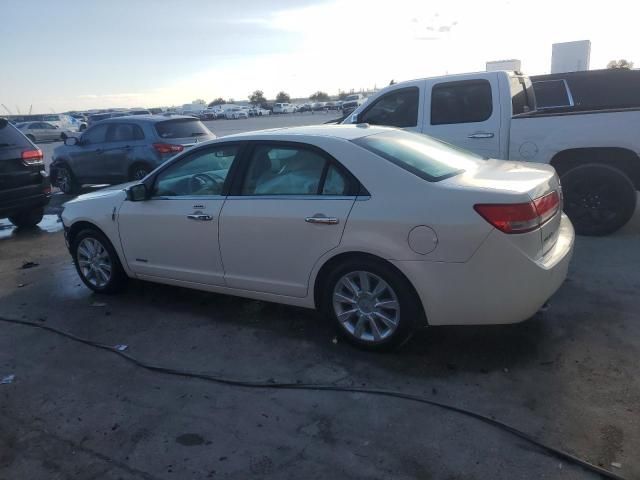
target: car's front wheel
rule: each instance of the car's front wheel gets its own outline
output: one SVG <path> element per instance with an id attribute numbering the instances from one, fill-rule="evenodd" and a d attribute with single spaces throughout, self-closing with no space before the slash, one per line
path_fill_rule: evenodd
<path id="1" fill-rule="evenodd" d="M 152 169 L 148 165 L 144 164 L 136 164 L 131 167 L 129 175 L 129 180 L 132 181 L 142 180 L 144 178 L 150 173 Z"/>
<path id="2" fill-rule="evenodd" d="M 409 281 L 398 271 L 380 262 L 365 259 L 347 261 L 335 268 L 328 277 L 324 290 L 322 301 L 322 309 L 333 318 L 341 335 L 352 344 L 370 350 L 388 350 L 404 344 L 411 336 L 423 317 L 419 299 Z"/>
<path id="3" fill-rule="evenodd" d="M 118 257 L 110 241 L 99 231 L 92 229 L 86 229 L 78 233 L 73 240 L 71 249 L 76 269 L 80 277 L 87 287 L 98 293 L 113 293 L 122 289 L 126 283 L 127 277 L 122 267 Z"/>
<path id="4" fill-rule="evenodd" d="M 42 221 L 44 214 L 44 208 L 37 208 L 35 209 L 21 212 L 15 215 L 9 216 L 9 221 L 14 225 L 19 228 L 32 228 Z"/>

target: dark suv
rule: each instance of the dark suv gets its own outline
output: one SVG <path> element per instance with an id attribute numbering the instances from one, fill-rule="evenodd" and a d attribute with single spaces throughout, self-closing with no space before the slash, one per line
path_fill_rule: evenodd
<path id="1" fill-rule="evenodd" d="M 51 188 L 48 176 L 44 171 L 43 154 L 34 144 L 4 118 L 0 118 L 0 218 L 7 218 L 18 227 L 33 227 L 41 221 L 44 213 L 44 208 L 49 201 L 51 194 Z"/>
<path id="2" fill-rule="evenodd" d="M 70 137 L 65 140 L 65 145 L 57 147 L 53 154 L 53 161 L 50 167 L 51 181 L 65 193 L 76 193 L 83 184 L 114 184 L 141 179 L 172 156 L 197 143 L 217 138 L 197 118 L 185 116 L 157 115 L 141 115 L 106 119 L 94 124 L 78 138 Z"/>

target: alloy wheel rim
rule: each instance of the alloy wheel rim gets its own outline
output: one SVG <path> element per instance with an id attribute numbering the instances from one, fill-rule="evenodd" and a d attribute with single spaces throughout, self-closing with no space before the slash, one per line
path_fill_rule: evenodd
<path id="1" fill-rule="evenodd" d="M 148 172 L 144 169 L 139 169 L 134 172 L 134 179 L 137 180 L 141 180 L 146 176 Z"/>
<path id="2" fill-rule="evenodd" d="M 108 284 L 111 278 L 113 266 L 110 256 L 104 245 L 95 238 L 87 237 L 82 240 L 78 246 L 77 251 L 77 262 L 83 276 L 91 285 L 100 288 Z"/>
<path id="3" fill-rule="evenodd" d="M 370 272 L 364 271 L 355 271 L 346 274 L 339 279 L 333 291 L 333 306 L 336 317 L 343 328 L 351 335 L 361 341 L 373 344 L 379 343 L 384 341 L 394 334 L 398 327 L 400 319 L 400 305 L 396 294 L 389 284 L 380 277 Z"/>
<path id="4" fill-rule="evenodd" d="M 62 191 L 66 193 L 69 191 L 70 179 L 69 172 L 65 169 L 64 168 L 59 170 L 58 174 L 58 178 L 57 180 L 58 186 Z"/>

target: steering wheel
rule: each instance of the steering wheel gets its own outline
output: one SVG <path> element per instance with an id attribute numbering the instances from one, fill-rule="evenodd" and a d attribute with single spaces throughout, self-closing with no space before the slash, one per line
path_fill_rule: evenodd
<path id="1" fill-rule="evenodd" d="M 196 193 L 201 191 L 205 189 L 208 190 L 213 190 L 219 193 L 222 189 L 223 183 L 222 179 L 218 178 L 206 173 L 199 173 L 192 176 L 189 184 L 191 193 Z M 211 188 L 215 186 L 215 190 Z"/>

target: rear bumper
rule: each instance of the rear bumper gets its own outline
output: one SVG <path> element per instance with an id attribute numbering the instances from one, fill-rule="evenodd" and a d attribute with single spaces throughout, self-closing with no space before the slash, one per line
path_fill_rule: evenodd
<path id="1" fill-rule="evenodd" d="M 395 261 L 395 265 L 405 273 L 416 289 L 424 307 L 428 323 L 432 325 L 468 325 L 517 323 L 532 317 L 558 289 L 566 278 L 569 264 L 572 256 L 575 236 L 573 226 L 563 213 L 557 242 L 543 258 L 535 261 L 529 258 L 501 233 L 497 231 L 492 232 L 483 244 L 470 260 L 464 263 L 453 263 L 414 261 Z"/>
<path id="2" fill-rule="evenodd" d="M 51 195 L 50 193 L 45 193 L 45 190 L 51 186 L 47 176 L 43 182 L 37 185 L 22 187 L 0 192 L 0 218 L 4 218 L 25 211 L 46 206 L 49 202 Z"/>

